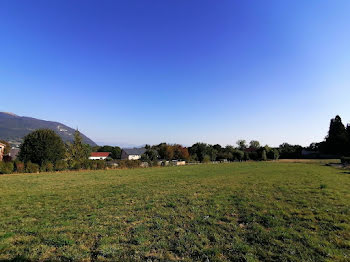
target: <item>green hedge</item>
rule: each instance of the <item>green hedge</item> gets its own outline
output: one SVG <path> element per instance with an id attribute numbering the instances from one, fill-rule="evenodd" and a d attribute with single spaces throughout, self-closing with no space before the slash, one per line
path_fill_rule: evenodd
<path id="1" fill-rule="evenodd" d="M 14 165 L 13 162 L 0 162 L 0 174 L 9 174 L 13 173 L 14 169 Z"/>
<path id="2" fill-rule="evenodd" d="M 29 173 L 38 173 L 40 169 L 40 166 L 37 164 L 33 163 L 29 161 L 29 162 L 26 163 L 26 172 Z"/>

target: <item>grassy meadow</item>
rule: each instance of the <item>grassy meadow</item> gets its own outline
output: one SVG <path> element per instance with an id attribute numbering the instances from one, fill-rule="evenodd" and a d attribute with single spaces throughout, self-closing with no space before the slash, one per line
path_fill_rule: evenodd
<path id="1" fill-rule="evenodd" d="M 0 175 L 0 261 L 350 261 L 350 172 L 314 163 L 247 162 L 239 163 L 123 170 L 89 171 L 57 173 Z"/>

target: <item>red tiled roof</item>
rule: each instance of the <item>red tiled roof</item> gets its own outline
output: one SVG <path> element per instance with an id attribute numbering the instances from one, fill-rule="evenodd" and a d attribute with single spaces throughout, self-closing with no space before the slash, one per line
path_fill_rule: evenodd
<path id="1" fill-rule="evenodd" d="M 90 156 L 93 157 L 107 157 L 111 154 L 108 152 L 92 152 Z"/>

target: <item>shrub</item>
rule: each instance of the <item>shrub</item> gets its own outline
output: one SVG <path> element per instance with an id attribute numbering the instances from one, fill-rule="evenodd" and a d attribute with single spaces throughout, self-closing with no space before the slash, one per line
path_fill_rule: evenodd
<path id="1" fill-rule="evenodd" d="M 96 170 L 98 167 L 97 161 L 99 160 L 92 160 L 90 164 L 90 168 L 93 170 Z"/>
<path id="2" fill-rule="evenodd" d="M 33 163 L 29 161 L 26 164 L 26 172 L 29 173 L 38 173 L 40 168 L 38 164 Z"/>
<path id="3" fill-rule="evenodd" d="M 14 167 L 13 162 L 0 162 L 0 174 L 9 174 L 13 173 L 14 169 Z"/>
<path id="4" fill-rule="evenodd" d="M 350 157 L 342 157 L 341 159 L 341 163 L 344 164 L 350 164 Z"/>
<path id="5" fill-rule="evenodd" d="M 106 168 L 106 164 L 105 161 L 100 160 L 98 161 L 97 162 L 97 169 L 105 169 Z"/>
<path id="6" fill-rule="evenodd" d="M 54 166 L 53 164 L 49 162 L 46 162 L 42 164 L 40 168 L 40 171 L 43 172 L 52 172 L 54 170 Z"/>
<path id="7" fill-rule="evenodd" d="M 264 149 L 262 152 L 262 156 L 261 157 L 262 161 L 267 161 L 267 157 L 266 152 Z"/>
<path id="8" fill-rule="evenodd" d="M 24 173 L 25 171 L 25 166 L 23 162 L 17 161 L 14 163 L 15 169 L 15 171 L 18 173 Z"/>
<path id="9" fill-rule="evenodd" d="M 63 160 L 60 160 L 56 162 L 54 168 L 56 171 L 62 171 L 67 169 L 68 167 L 67 162 Z"/>
<path id="10" fill-rule="evenodd" d="M 81 168 L 81 163 L 76 161 L 72 161 L 70 165 L 70 169 L 73 170 L 80 170 Z"/>
<path id="11" fill-rule="evenodd" d="M 92 160 L 85 159 L 87 160 L 83 160 L 81 163 L 81 168 L 86 170 L 91 169 L 92 163 L 91 164 Z"/>
<path id="12" fill-rule="evenodd" d="M 209 155 L 205 155 L 203 158 L 203 161 L 201 162 L 206 163 L 210 162 L 210 156 Z"/>

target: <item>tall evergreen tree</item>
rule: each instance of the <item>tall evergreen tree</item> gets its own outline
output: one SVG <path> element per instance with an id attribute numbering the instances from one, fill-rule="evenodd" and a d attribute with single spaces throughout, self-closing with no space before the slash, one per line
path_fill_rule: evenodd
<path id="1" fill-rule="evenodd" d="M 85 144 L 83 144 L 81 135 L 79 131 L 77 129 L 74 134 L 74 140 L 72 144 L 70 143 L 68 143 L 67 147 L 67 158 L 68 160 L 72 160 L 80 162 L 84 160 L 88 159 L 90 151 L 89 148 L 89 146 Z"/>
<path id="2" fill-rule="evenodd" d="M 339 115 L 338 115 L 333 119 L 331 119 L 330 126 L 328 134 L 327 138 L 326 136 L 325 147 L 326 153 L 338 155 L 342 155 L 346 153 L 347 149 L 347 146 L 349 141 L 347 131 Z"/>

